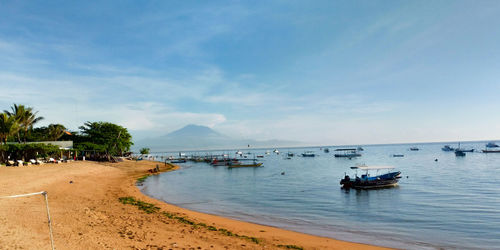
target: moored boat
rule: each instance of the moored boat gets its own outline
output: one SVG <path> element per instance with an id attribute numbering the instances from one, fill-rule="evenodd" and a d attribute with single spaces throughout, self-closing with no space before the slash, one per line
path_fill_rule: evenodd
<path id="1" fill-rule="evenodd" d="M 500 153 L 500 150 L 490 150 L 486 149 L 481 151 L 484 153 Z"/>
<path id="2" fill-rule="evenodd" d="M 490 142 L 486 144 L 486 147 L 489 148 L 493 148 L 500 147 L 494 142 Z"/>
<path id="3" fill-rule="evenodd" d="M 419 148 L 417 147 L 410 147 L 410 151 L 419 151 Z"/>
<path id="4" fill-rule="evenodd" d="M 378 175 L 379 170 L 391 170 L 395 168 L 391 166 L 371 166 L 361 165 L 359 166 L 351 167 L 351 169 L 365 171 L 365 173 L 358 177 L 357 173 L 352 180 L 349 175 L 346 174 L 342 180 L 341 178 L 340 185 L 344 188 L 366 189 L 381 188 L 396 186 L 398 181 L 401 177 L 401 171 L 396 171 L 385 173 L 387 174 Z M 374 176 L 371 176 L 369 172 L 374 170 L 378 173 Z"/>
<path id="5" fill-rule="evenodd" d="M 171 160 L 170 163 L 186 163 L 187 162 L 186 159 L 174 159 L 176 160 Z"/>
<path id="6" fill-rule="evenodd" d="M 358 151 L 354 148 L 341 148 L 340 149 L 336 149 L 334 150 L 339 153 L 334 154 L 335 157 L 340 157 L 349 158 L 358 157 L 362 155 L 356 152 Z"/>
<path id="7" fill-rule="evenodd" d="M 249 164 L 237 163 L 230 163 L 228 166 L 228 168 L 233 168 L 250 167 L 259 167 L 263 165 L 263 163 L 260 163 L 254 162 Z"/>
<path id="8" fill-rule="evenodd" d="M 307 151 L 303 153 L 302 152 L 302 157 L 315 157 L 315 153 L 312 151 Z"/>
<path id="9" fill-rule="evenodd" d="M 456 150 L 448 145 L 445 145 L 442 149 L 442 151 L 449 152 Z"/>
<path id="10" fill-rule="evenodd" d="M 324 151 L 324 153 L 329 153 L 330 152 L 329 148 L 325 148 Z"/>

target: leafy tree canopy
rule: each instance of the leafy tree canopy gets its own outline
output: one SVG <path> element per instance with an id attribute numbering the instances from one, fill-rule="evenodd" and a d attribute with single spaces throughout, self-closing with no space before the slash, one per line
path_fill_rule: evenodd
<path id="1" fill-rule="evenodd" d="M 150 148 L 141 148 L 140 150 L 140 154 L 146 155 L 149 154 L 150 150 Z"/>
<path id="2" fill-rule="evenodd" d="M 127 129 L 121 126 L 112 123 L 106 122 L 86 122 L 83 126 L 79 127 L 81 131 L 82 136 L 85 147 L 91 147 L 93 146 L 102 149 L 107 156 L 123 155 L 123 153 L 128 151 L 133 143 L 132 142 L 132 136 L 128 133 Z"/>

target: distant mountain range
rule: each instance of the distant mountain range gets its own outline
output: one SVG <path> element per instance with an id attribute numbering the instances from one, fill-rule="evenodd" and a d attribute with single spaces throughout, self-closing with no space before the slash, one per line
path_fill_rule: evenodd
<path id="1" fill-rule="evenodd" d="M 219 149 L 241 149 L 246 148 L 250 145 L 252 148 L 275 147 L 297 146 L 302 143 L 293 141 L 274 140 L 260 141 L 248 139 L 235 139 L 219 133 L 208 127 L 191 124 L 165 135 L 153 138 L 147 138 L 134 142 L 132 149 L 132 151 L 137 152 L 141 148 L 147 147 L 151 149 L 151 152 L 159 152 L 183 150 L 196 150 Z"/>

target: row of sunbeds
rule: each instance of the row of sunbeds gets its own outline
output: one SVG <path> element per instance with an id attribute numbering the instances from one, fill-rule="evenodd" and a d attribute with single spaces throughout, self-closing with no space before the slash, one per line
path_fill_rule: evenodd
<path id="1" fill-rule="evenodd" d="M 63 162 L 67 162 L 63 160 L 57 160 L 53 158 L 49 158 L 47 159 L 42 160 L 38 159 L 30 159 L 29 161 L 25 162 L 21 160 L 8 160 L 6 163 L 7 166 L 21 166 L 36 165 L 40 165 L 48 163 L 53 163 L 57 164 Z"/>

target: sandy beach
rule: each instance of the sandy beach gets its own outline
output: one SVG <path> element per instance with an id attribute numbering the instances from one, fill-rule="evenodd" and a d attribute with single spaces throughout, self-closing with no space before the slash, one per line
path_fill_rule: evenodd
<path id="1" fill-rule="evenodd" d="M 288 249 L 379 249 L 379 247 L 342 241 L 293 232 L 277 228 L 259 225 L 196 212 L 174 206 L 143 195 L 136 186 L 136 180 L 148 174 L 147 170 L 153 168 L 159 163 L 144 161 L 128 161 L 120 163 L 100 163 L 85 161 L 58 164 L 45 164 L 40 166 L 0 167 L 0 196 L 47 191 L 52 219 L 56 249 Z M 45 205 L 42 195 L 12 199 L 0 199 L 0 249 L 50 249 L 50 244 Z M 173 170 L 171 166 L 159 164 L 161 172 Z M 154 204 L 149 213 L 138 208 Z M 122 197 L 132 197 L 127 200 Z"/>

